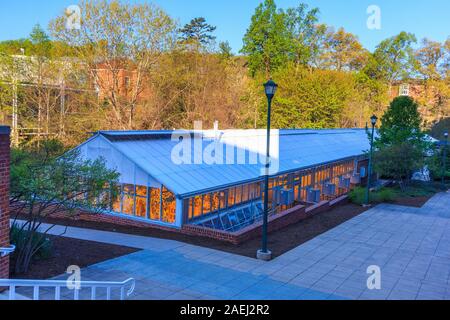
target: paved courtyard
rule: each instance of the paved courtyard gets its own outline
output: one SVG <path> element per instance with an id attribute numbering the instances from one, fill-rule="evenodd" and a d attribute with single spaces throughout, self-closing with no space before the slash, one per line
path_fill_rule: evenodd
<path id="1" fill-rule="evenodd" d="M 300 246 L 269 262 L 264 262 L 211 249 L 170 241 L 72 228 L 68 232 L 68 236 L 91 240 L 101 241 L 140 247 L 142 251 L 94 265 L 82 270 L 83 280 L 124 280 L 130 277 L 136 278 L 136 288 L 130 299 L 450 299 L 450 192 L 437 195 L 421 209 L 384 204 L 377 206 Z M 367 289 L 367 268 L 372 265 L 380 266 L 381 272 L 381 290 L 371 290 Z"/>

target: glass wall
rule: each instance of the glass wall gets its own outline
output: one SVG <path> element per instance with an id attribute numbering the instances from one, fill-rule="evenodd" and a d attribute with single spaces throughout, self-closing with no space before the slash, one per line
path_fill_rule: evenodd
<path id="1" fill-rule="evenodd" d="M 269 179 L 269 189 L 268 198 L 270 207 L 276 206 L 276 212 L 280 212 L 301 203 L 306 203 L 308 199 L 308 190 L 313 189 L 320 190 L 320 200 L 329 200 L 337 197 L 349 191 L 348 188 L 339 188 L 339 182 L 342 177 L 350 177 L 354 170 L 355 163 L 354 160 L 348 160 L 299 171 L 280 175 Z M 188 219 L 191 220 L 215 213 L 253 201 L 258 200 L 263 200 L 264 196 L 262 193 L 263 185 L 263 181 L 254 183 L 241 185 L 218 191 L 201 195 L 188 199 Z M 281 194 L 283 191 L 292 192 L 293 201 L 288 201 L 289 204 L 281 204 Z M 328 183 L 335 184 L 335 191 L 334 195 L 327 194 L 324 187 Z"/>
<path id="2" fill-rule="evenodd" d="M 190 198 L 188 200 L 188 219 L 191 220 L 205 216 L 210 214 L 217 213 L 230 208 L 248 203 L 255 200 L 261 199 L 261 189 L 260 182 L 247 184 L 231 187 L 227 189 L 220 190 L 216 192 L 208 193 Z"/>
<path id="3" fill-rule="evenodd" d="M 143 218 L 153 221 L 159 221 L 172 224 L 175 223 L 176 217 L 176 199 L 173 193 L 165 187 L 159 188 L 155 188 L 137 185 L 123 184 L 119 186 L 117 198 L 112 200 L 110 209 L 116 213 Z"/>

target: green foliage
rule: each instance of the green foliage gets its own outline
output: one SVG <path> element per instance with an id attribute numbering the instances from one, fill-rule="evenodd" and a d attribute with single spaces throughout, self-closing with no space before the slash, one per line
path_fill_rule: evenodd
<path id="1" fill-rule="evenodd" d="M 40 230 L 43 217 L 59 214 L 70 214 L 80 207 L 88 207 L 97 212 L 108 208 L 112 199 L 117 198 L 117 182 L 119 174 L 114 170 L 110 170 L 106 166 L 103 158 L 93 161 L 83 159 L 77 151 L 69 151 L 59 156 L 55 156 L 61 148 L 61 144 L 51 141 L 43 144 L 42 148 L 33 148 L 26 150 L 12 150 L 11 157 L 10 205 L 13 216 L 20 214 L 25 221 L 22 227 L 26 232 L 21 234 L 24 245 L 17 250 L 16 273 L 26 272 L 32 259 L 38 251 L 42 241 L 35 241 L 39 233 L 46 234 Z"/>
<path id="2" fill-rule="evenodd" d="M 244 44 L 241 52 L 247 54 L 249 67 L 251 74 L 254 75 L 258 72 L 262 72 L 266 77 L 270 77 L 275 70 L 287 62 L 287 53 L 290 47 L 288 32 L 285 22 L 285 15 L 283 11 L 277 9 L 276 5 L 274 0 L 264 0 L 256 9 L 255 14 L 252 16 L 251 23 L 243 39 Z"/>
<path id="3" fill-rule="evenodd" d="M 228 41 L 224 41 L 226 42 L 220 42 L 219 45 L 219 54 L 222 59 L 229 59 L 233 56 L 232 49 Z"/>
<path id="4" fill-rule="evenodd" d="M 430 171 L 432 179 L 436 180 L 440 180 L 444 174 L 445 179 L 448 180 L 450 179 L 450 142 L 447 147 L 445 166 L 446 165 L 445 173 L 443 167 L 443 147 L 436 147 L 432 156 L 426 158 L 426 163 Z"/>
<path id="5" fill-rule="evenodd" d="M 372 203 L 390 202 L 394 200 L 397 194 L 390 188 L 382 188 L 381 190 L 370 192 L 370 199 Z M 356 187 L 350 191 L 349 196 L 350 201 L 356 204 L 361 205 L 365 203 L 365 198 L 366 188 L 362 187 Z"/>
<path id="6" fill-rule="evenodd" d="M 191 20 L 189 24 L 187 24 L 181 29 L 179 31 L 181 34 L 180 39 L 187 42 L 194 42 L 198 43 L 202 45 L 207 45 L 211 43 L 217 38 L 211 34 L 216 30 L 216 27 L 206 23 L 206 19 L 202 17 L 198 17 Z"/>
<path id="7" fill-rule="evenodd" d="M 406 141 L 419 147 L 424 147 L 424 134 L 421 129 L 422 118 L 419 112 L 417 103 L 411 98 L 407 96 L 401 96 L 395 98 L 391 103 L 389 109 L 386 111 L 381 120 L 381 126 L 379 130 L 379 136 L 376 140 L 376 145 L 379 147 L 388 146 L 402 143 Z"/>
<path id="8" fill-rule="evenodd" d="M 28 245 L 34 248 L 33 259 L 44 260 L 50 258 L 52 254 L 52 243 L 50 239 L 43 234 L 39 233 L 34 233 L 24 228 L 17 223 L 13 223 L 10 229 L 10 242 L 16 246 L 16 250 L 13 255 L 13 259 L 16 259 L 16 254 L 25 250 Z"/>
<path id="9" fill-rule="evenodd" d="M 409 78 L 414 71 L 416 64 L 412 46 L 417 40 L 414 34 L 402 32 L 397 35 L 382 41 L 377 47 L 367 68 L 366 72 L 372 76 L 372 77 L 390 82 L 401 79 Z"/>
<path id="10" fill-rule="evenodd" d="M 418 146 L 406 141 L 403 142 L 384 146 L 375 152 L 374 155 L 373 160 L 375 172 L 377 172 L 384 177 L 394 179 L 402 183 L 404 180 L 409 181 L 413 172 L 423 167 L 424 161 L 424 157 L 423 150 Z"/>
<path id="11" fill-rule="evenodd" d="M 444 138 L 444 133 L 446 130 L 449 134 L 450 132 L 450 117 L 447 117 L 434 124 L 431 129 L 430 135 L 434 138 L 439 140 L 443 140 Z"/>
<path id="12" fill-rule="evenodd" d="M 52 47 L 52 42 L 51 42 L 49 37 L 41 27 L 38 23 L 37 25 L 35 25 L 30 35 L 30 40 L 33 45 L 33 50 L 31 54 L 40 57 L 49 57 Z"/>
<path id="13" fill-rule="evenodd" d="M 290 64 L 285 68 L 281 69 L 274 74 L 274 78 L 279 85 L 280 89 L 275 97 L 273 105 L 273 123 L 275 127 L 284 128 L 326 128 L 339 127 L 341 124 L 342 117 L 352 95 L 356 93 L 354 78 L 351 74 L 346 74 L 335 71 L 327 70 L 315 70 L 311 72 L 307 69 L 302 67 L 298 68 L 294 64 Z M 262 126 L 266 120 L 262 116 L 259 122 Z M 264 102 L 261 107 L 266 108 Z M 260 113 L 265 116 L 265 111 Z"/>
<path id="14" fill-rule="evenodd" d="M 326 27 L 322 25 L 317 25 L 318 22 L 319 8 L 314 8 L 308 11 L 308 5 L 301 3 L 297 8 L 288 8 L 286 12 L 286 23 L 290 45 L 289 59 L 296 64 L 306 66 L 311 63 L 319 53 L 320 49 L 317 40 L 321 37 L 325 35 Z"/>

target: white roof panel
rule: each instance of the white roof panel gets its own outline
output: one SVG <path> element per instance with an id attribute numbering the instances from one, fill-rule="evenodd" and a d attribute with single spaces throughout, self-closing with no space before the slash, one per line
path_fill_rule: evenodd
<path id="1" fill-rule="evenodd" d="M 112 146 L 125 155 L 151 176 L 180 197 L 254 180 L 262 178 L 262 164 L 180 164 L 174 163 L 171 158 L 172 150 L 179 142 L 170 140 L 172 131 L 103 131 L 99 133 L 109 140 Z M 297 170 L 361 155 L 369 148 L 369 142 L 365 130 L 359 129 L 310 130 L 279 130 L 279 173 Z M 208 140 L 202 140 L 202 151 L 206 148 L 212 141 Z M 224 150 L 224 160 L 227 143 L 219 142 L 218 146 Z M 247 155 L 255 155 L 255 151 L 246 150 Z M 191 150 L 194 154 L 194 143 L 191 143 Z M 228 131 L 219 131 L 223 133 Z"/>

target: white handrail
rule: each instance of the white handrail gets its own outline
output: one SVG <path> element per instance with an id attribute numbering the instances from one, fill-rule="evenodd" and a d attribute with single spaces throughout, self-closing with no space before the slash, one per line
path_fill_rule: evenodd
<path id="1" fill-rule="evenodd" d="M 60 300 L 61 288 L 67 287 L 68 283 L 66 280 L 32 280 L 10 279 L 0 279 L 0 287 L 9 287 L 9 300 L 15 300 L 16 296 L 16 287 L 33 287 L 33 300 L 39 300 L 40 288 L 55 288 L 55 300 Z M 105 300 L 111 300 L 111 289 L 116 288 L 120 289 L 120 300 L 125 300 L 125 294 L 127 298 L 133 293 L 135 286 L 135 280 L 132 278 L 122 282 L 109 282 L 91 281 L 69 282 L 79 288 L 70 289 L 74 291 L 74 300 L 79 300 L 79 293 L 82 288 L 91 288 L 91 300 L 96 300 L 97 288 L 106 288 L 107 295 Z M 127 291 L 124 290 L 129 287 Z"/>
<path id="2" fill-rule="evenodd" d="M 12 244 L 8 247 L 4 247 L 0 248 L 0 257 L 3 257 L 8 255 L 14 252 L 16 248 L 14 244 L 13 246 Z"/>

